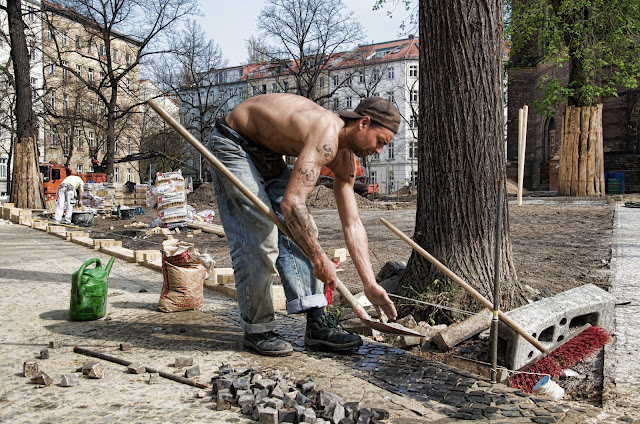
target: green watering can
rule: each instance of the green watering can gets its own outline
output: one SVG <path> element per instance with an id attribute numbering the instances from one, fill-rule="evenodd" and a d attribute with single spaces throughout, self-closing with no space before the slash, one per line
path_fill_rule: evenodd
<path id="1" fill-rule="evenodd" d="M 81 266 L 79 270 L 73 273 L 69 314 L 71 319 L 78 321 L 94 320 L 103 317 L 106 313 L 106 306 L 108 282 L 108 277 L 115 258 L 113 256 L 108 263 L 106 268 L 102 270 L 101 261 L 96 258 L 90 259 Z M 85 269 L 93 263 L 97 265 L 92 269 Z"/>

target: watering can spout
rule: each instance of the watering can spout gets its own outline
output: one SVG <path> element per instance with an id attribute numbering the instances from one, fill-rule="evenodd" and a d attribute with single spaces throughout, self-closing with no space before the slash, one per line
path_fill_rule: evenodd
<path id="1" fill-rule="evenodd" d="M 111 258 L 108 263 L 105 269 L 105 274 L 107 277 L 110 273 L 110 271 L 115 259 L 115 257 L 111 257 Z"/>

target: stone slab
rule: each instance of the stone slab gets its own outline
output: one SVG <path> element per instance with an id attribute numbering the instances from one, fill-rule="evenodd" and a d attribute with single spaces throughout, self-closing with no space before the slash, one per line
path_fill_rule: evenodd
<path id="1" fill-rule="evenodd" d="M 109 254 L 117 258 L 130 262 L 136 262 L 134 255 L 134 251 L 133 250 L 121 247 L 100 247 L 100 251 L 104 253 Z"/>

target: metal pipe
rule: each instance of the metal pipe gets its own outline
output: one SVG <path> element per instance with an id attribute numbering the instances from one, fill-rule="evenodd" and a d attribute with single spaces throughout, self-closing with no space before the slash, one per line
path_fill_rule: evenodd
<path id="1" fill-rule="evenodd" d="M 493 311 L 493 305 L 483 296 L 472 287 L 434 257 L 385 219 L 381 217 L 380 221 L 392 231 L 401 238 L 421 255 L 428 260 L 450 278 L 470 294 L 486 308 Z M 503 322 L 519 334 L 535 347 L 543 353 L 547 353 L 548 349 L 544 347 L 541 343 L 529 334 L 516 323 L 503 313 L 498 311 L 499 317 Z"/>
<path id="2" fill-rule="evenodd" d="M 497 211 L 495 235 L 494 277 L 493 306 L 493 314 L 491 328 L 491 383 L 497 383 L 497 361 L 498 339 L 499 309 L 500 311 L 500 275 L 501 257 L 502 229 L 503 207 L 504 180 L 498 180 L 498 190 Z"/>
<path id="3" fill-rule="evenodd" d="M 169 373 L 145 366 L 146 373 L 158 373 L 161 377 L 192 386 L 204 389 L 209 387 L 207 384 L 195 382 L 194 380 Z M 126 366 L 129 366 L 132 362 L 108 355 L 82 348 L 76 346 L 73 350 L 77 353 L 93 357 L 115 363 Z"/>

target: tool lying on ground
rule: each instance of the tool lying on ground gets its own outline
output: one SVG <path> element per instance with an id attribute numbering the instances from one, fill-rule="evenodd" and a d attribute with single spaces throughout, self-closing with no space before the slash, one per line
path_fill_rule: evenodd
<path id="1" fill-rule="evenodd" d="M 195 382 L 194 380 L 151 368 L 145 366 L 146 372 L 159 374 L 161 377 L 192 386 L 204 389 L 209 387 L 207 384 Z M 73 350 L 77 353 L 93 357 L 126 366 L 130 366 L 133 362 L 124 360 L 119 358 L 82 348 L 76 346 Z"/>
<path id="2" fill-rule="evenodd" d="M 256 205 L 259 210 L 263 213 L 290 239 L 295 242 L 295 241 L 285 223 L 260 199 L 245 186 L 220 160 L 180 124 L 163 110 L 159 105 L 152 100 L 148 100 L 150 107 L 179 133 L 205 158 L 221 173 L 227 177 L 244 195 Z M 386 323 L 373 320 L 341 281 L 337 278 L 337 287 L 338 291 L 362 321 L 369 327 L 385 333 L 407 335 L 420 337 L 423 335 L 396 323 Z M 304 249 L 300 250 L 304 253 Z"/>
<path id="3" fill-rule="evenodd" d="M 539 380 L 539 374 L 547 374 L 553 377 L 559 376 L 562 371 L 572 366 L 596 350 L 604 346 L 609 340 L 609 336 L 604 329 L 598 326 L 589 326 L 576 331 L 572 337 L 551 349 L 545 348 L 539 341 L 529 334 L 501 311 L 498 312 L 499 319 L 519 334 L 544 354 L 544 355 L 535 359 L 533 365 L 529 364 L 524 366 L 525 372 L 534 374 L 519 374 L 512 378 L 511 386 L 519 388 L 525 391 L 531 392 L 535 383 Z M 385 219 L 381 217 L 380 221 L 452 280 L 458 284 L 489 310 L 493 310 L 493 306 L 489 301 L 452 271 Z"/>

